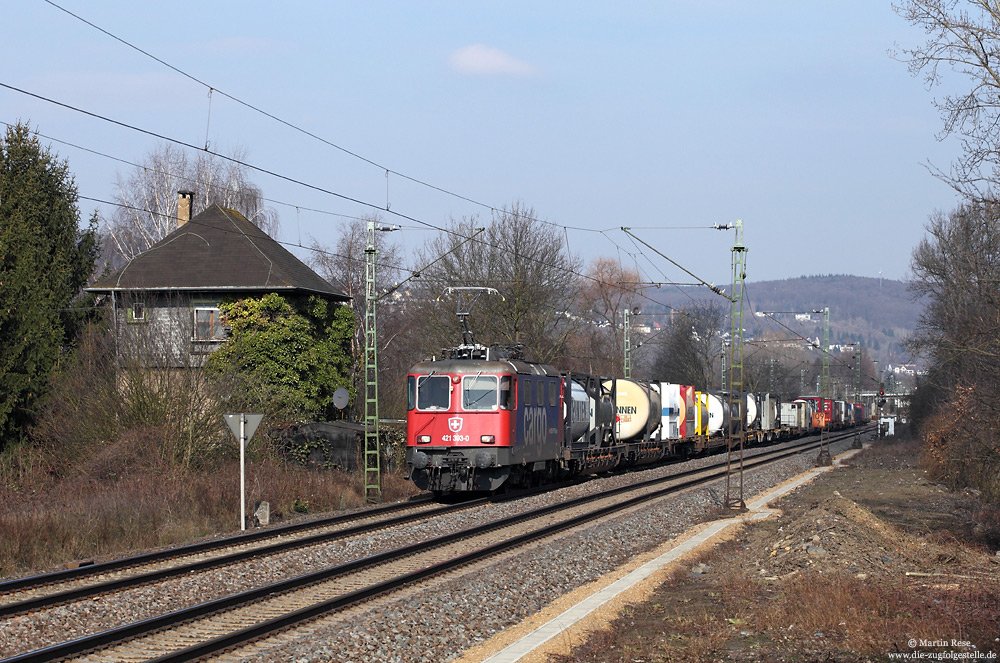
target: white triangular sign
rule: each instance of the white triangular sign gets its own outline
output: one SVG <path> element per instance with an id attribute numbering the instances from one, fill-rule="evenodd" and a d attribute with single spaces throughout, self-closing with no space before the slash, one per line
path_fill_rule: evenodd
<path id="1" fill-rule="evenodd" d="M 249 442 L 252 438 L 264 416 L 263 414 L 247 413 L 240 413 L 236 414 L 225 414 L 224 419 L 238 441 L 240 437 L 240 426 L 241 418 L 245 418 L 244 431 L 245 441 Z"/>

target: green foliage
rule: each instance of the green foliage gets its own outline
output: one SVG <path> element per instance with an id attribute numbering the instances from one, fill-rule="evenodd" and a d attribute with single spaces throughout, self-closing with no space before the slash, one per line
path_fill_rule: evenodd
<path id="1" fill-rule="evenodd" d="M 8 128 L 0 145 L 0 308 L 0 447 L 23 438 L 38 398 L 47 391 L 49 374 L 59 358 L 61 350 L 72 338 L 79 325 L 79 318 L 64 311 L 93 272 L 96 249 L 94 221 L 87 230 L 80 231 L 76 188 L 66 162 L 60 162 L 48 148 L 43 148 L 27 124 L 19 124 Z"/>
<path id="2" fill-rule="evenodd" d="M 333 413 L 332 396 L 337 387 L 350 388 L 350 340 L 356 323 L 351 308 L 336 305 L 316 296 L 291 301 L 274 292 L 261 297 L 224 302 L 220 306 L 232 334 L 226 343 L 209 358 L 206 369 L 212 374 L 233 377 L 233 399 L 276 418 L 330 417 Z"/>

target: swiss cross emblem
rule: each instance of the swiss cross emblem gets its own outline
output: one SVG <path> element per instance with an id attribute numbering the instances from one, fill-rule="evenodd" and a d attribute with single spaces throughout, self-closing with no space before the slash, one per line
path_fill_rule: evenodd
<path id="1" fill-rule="evenodd" d="M 461 417 L 453 417 L 448 419 L 449 428 L 451 431 L 456 433 L 460 431 L 462 428 L 463 421 Z"/>

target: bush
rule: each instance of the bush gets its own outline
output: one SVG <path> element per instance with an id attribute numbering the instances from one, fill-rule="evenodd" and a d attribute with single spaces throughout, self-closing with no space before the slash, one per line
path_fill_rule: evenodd
<path id="1" fill-rule="evenodd" d="M 227 381 L 232 387 L 228 390 L 231 406 L 247 411 L 267 412 L 271 420 L 324 419 L 333 415 L 332 398 L 337 387 L 349 388 L 350 340 L 355 321 L 350 307 L 334 305 L 319 297 L 290 300 L 272 292 L 260 298 L 250 298 L 225 302 L 220 305 L 232 336 L 209 358 L 206 367 L 208 374 Z"/>
<path id="2" fill-rule="evenodd" d="M 1000 426 L 993 405 L 996 401 L 992 394 L 983 396 L 983 386 L 958 387 L 953 398 L 935 410 L 922 427 L 925 446 L 922 461 L 932 479 L 943 483 L 954 491 L 969 487 L 981 492 L 984 498 L 995 504 L 1000 504 L 1000 444 L 997 437 Z"/>
<path id="3" fill-rule="evenodd" d="M 74 468 L 83 456 L 115 456 L 115 449 L 129 453 L 137 444 L 150 445 L 157 455 L 144 458 L 166 467 L 190 468 L 232 454 L 233 445 L 227 445 L 229 433 L 223 418 L 223 405 L 214 396 L 219 388 L 203 370 L 196 368 L 162 368 L 147 359 L 152 354 L 140 352 L 116 358 L 115 340 L 111 333 L 92 326 L 84 333 L 78 348 L 53 375 L 51 392 L 40 409 L 37 426 L 32 431 L 32 439 Z"/>

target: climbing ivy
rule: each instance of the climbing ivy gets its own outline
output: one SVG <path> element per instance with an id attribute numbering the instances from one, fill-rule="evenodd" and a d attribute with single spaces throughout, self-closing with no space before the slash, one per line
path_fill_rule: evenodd
<path id="1" fill-rule="evenodd" d="M 231 335 L 220 349 L 209 357 L 206 369 L 215 375 L 230 380 L 232 400 L 279 418 L 291 419 L 330 418 L 333 414 L 332 396 L 337 387 L 350 388 L 350 342 L 355 324 L 354 314 L 349 307 L 337 305 L 317 296 L 289 298 L 270 292 L 259 298 L 234 299 L 219 304 Z"/>

